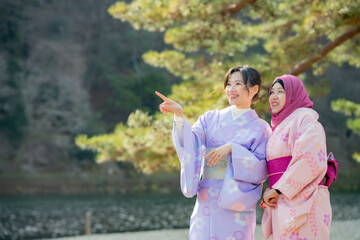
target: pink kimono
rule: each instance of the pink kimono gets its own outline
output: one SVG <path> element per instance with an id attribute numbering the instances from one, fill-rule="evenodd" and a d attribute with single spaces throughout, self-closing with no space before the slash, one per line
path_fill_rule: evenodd
<path id="1" fill-rule="evenodd" d="M 278 124 L 268 142 L 266 151 L 268 163 L 274 159 L 288 156 L 292 156 L 291 160 L 286 170 L 272 188 L 277 189 L 282 193 L 279 198 L 276 209 L 272 211 L 268 206 L 265 210 L 262 220 L 262 228 L 264 236 L 267 240 L 272 234 L 272 239 L 279 240 L 287 239 L 292 240 L 329 239 L 330 226 L 332 217 L 332 212 L 331 208 L 328 188 L 325 186 L 319 186 L 326 172 L 327 168 L 326 142 L 324 130 L 321 124 L 317 120 L 319 115 L 312 108 L 298 108 Z"/>

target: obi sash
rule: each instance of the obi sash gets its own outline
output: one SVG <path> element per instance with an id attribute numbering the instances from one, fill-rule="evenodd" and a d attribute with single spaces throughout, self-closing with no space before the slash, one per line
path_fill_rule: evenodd
<path id="1" fill-rule="evenodd" d="M 229 159 L 229 155 L 225 156 L 226 157 L 221 158 L 217 164 L 218 165 L 208 166 L 207 164 L 210 159 L 211 158 L 203 159 L 202 169 L 202 173 L 201 175 L 203 178 L 212 179 L 224 179 L 226 173 L 228 160 Z M 208 153 L 209 152 L 213 150 L 215 148 L 208 148 L 206 152 Z"/>
<path id="2" fill-rule="evenodd" d="M 283 157 L 270 160 L 267 162 L 268 166 L 268 171 L 269 185 L 270 189 L 281 177 L 286 170 L 292 158 L 292 156 L 287 156 Z M 319 184 L 320 185 L 324 185 L 328 187 L 330 187 L 331 183 L 336 180 L 338 173 L 338 163 L 334 156 L 332 152 L 330 152 L 327 158 L 327 171 L 325 177 L 325 182 L 324 184 L 322 180 Z"/>
<path id="3" fill-rule="evenodd" d="M 284 157 L 276 158 L 268 161 L 267 163 L 268 169 L 269 187 L 272 188 L 272 187 L 281 177 L 286 170 L 292 158 L 292 156 L 286 156 Z"/>

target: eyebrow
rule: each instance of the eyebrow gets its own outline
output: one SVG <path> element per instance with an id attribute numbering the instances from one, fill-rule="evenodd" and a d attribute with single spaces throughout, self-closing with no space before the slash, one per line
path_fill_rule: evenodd
<path id="1" fill-rule="evenodd" d="M 243 81 L 239 79 L 231 80 L 229 78 L 228 82 L 239 82 L 243 83 Z"/>
<path id="2" fill-rule="evenodd" d="M 274 87 L 274 85 L 271 89 L 283 90 L 285 89 L 281 86 Z"/>

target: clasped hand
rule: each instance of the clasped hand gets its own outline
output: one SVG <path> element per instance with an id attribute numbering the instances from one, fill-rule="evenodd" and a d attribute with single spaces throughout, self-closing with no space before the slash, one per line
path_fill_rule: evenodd
<path id="1" fill-rule="evenodd" d="M 232 144 L 230 143 L 223 145 L 211 151 L 204 157 L 205 159 L 209 157 L 211 157 L 210 158 L 207 165 L 210 167 L 216 165 L 217 165 L 220 160 L 221 159 L 225 156 L 229 155 L 232 151 Z"/>
<path id="2" fill-rule="evenodd" d="M 279 199 L 280 194 L 275 191 L 277 190 L 273 189 L 266 189 L 266 190 L 263 195 L 263 199 L 266 205 L 270 207 L 270 209 L 275 209 L 278 201 Z"/>

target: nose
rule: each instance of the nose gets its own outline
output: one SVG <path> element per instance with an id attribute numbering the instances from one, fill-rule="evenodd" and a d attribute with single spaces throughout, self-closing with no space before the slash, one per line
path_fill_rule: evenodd
<path id="1" fill-rule="evenodd" d="M 278 97 L 277 93 L 273 93 L 271 96 L 272 99 L 278 99 Z"/>
<path id="2" fill-rule="evenodd" d="M 234 85 L 230 85 L 229 87 L 228 85 L 228 90 L 231 91 L 235 89 L 237 87 Z"/>

